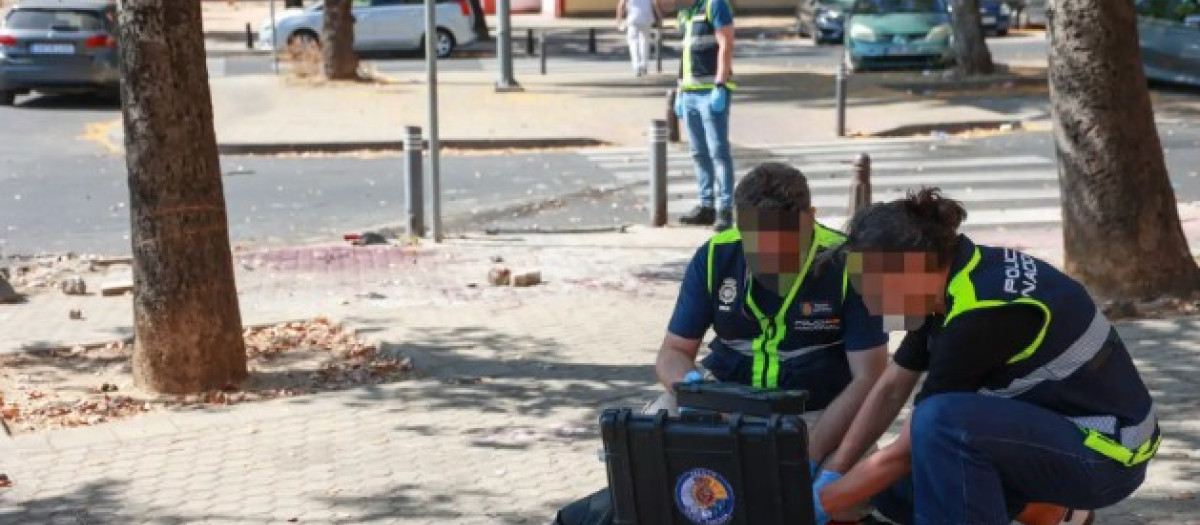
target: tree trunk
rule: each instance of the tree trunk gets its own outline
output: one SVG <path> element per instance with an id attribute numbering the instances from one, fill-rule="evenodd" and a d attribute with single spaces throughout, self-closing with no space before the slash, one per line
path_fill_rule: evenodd
<path id="1" fill-rule="evenodd" d="M 473 27 L 473 31 L 478 39 L 482 41 L 489 41 L 490 37 L 487 25 L 486 16 L 484 9 L 480 0 L 469 0 L 471 10 L 474 14 Z"/>
<path id="2" fill-rule="evenodd" d="M 136 344 L 131 361 L 137 385 L 166 394 L 196 392 L 238 383 L 247 376 L 246 357 L 228 237 L 228 225 L 213 120 L 202 30 L 200 0 L 124 0 L 120 11 L 119 38 L 125 142 L 130 196 L 134 284 L 133 302 Z"/>
<path id="3" fill-rule="evenodd" d="M 951 18 L 954 30 L 954 46 L 957 62 L 957 70 L 964 76 L 992 74 L 994 70 L 993 60 L 985 39 L 978 0 L 952 0 L 953 9 Z"/>
<path id="4" fill-rule="evenodd" d="M 354 50 L 355 30 L 355 22 L 352 12 L 352 0 L 324 0 L 324 14 L 321 40 L 325 75 L 328 80 L 356 80 L 358 76 L 358 58 Z"/>
<path id="5" fill-rule="evenodd" d="M 1066 270 L 1102 297 L 1136 299 L 1164 296 L 1185 296 L 1200 289 L 1200 271 L 1192 258 L 1179 219 L 1175 196 L 1168 176 L 1143 69 L 1133 3 L 1108 0 L 1052 0 L 1048 26 L 1051 42 L 1049 61 L 1052 112 L 1062 198 Z"/>

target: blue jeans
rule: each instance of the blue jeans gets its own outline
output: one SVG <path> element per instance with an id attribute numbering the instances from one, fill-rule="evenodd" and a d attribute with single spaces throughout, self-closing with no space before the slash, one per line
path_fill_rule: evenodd
<path id="1" fill-rule="evenodd" d="M 1050 503 L 1074 509 L 1093 510 L 1119 503 L 1135 491 L 1145 479 L 1146 463 L 1129 468 L 1084 446 L 1083 433 L 1065 417 L 1026 402 L 967 393 L 933 395 L 916 405 L 912 419 L 912 474 L 873 499 L 878 511 L 897 523 L 924 525 L 1007 525 L 1029 503 Z"/>
<path id="2" fill-rule="evenodd" d="M 723 210 L 732 210 L 734 171 L 732 155 L 728 137 L 730 106 L 722 113 L 713 112 L 709 106 L 710 91 L 685 91 L 681 94 L 684 107 L 684 119 L 686 123 L 690 149 L 695 165 L 701 206 L 714 207 Z M 714 199 L 714 173 L 720 188 L 720 199 Z"/>

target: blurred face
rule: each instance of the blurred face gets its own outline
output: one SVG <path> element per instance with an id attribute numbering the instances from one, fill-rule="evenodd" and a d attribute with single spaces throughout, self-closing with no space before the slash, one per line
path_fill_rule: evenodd
<path id="1" fill-rule="evenodd" d="M 851 252 L 846 260 L 850 283 L 861 295 L 870 314 L 883 316 L 885 329 L 909 331 L 919 329 L 927 316 L 944 311 L 945 296 L 948 268 L 938 268 L 937 258 L 931 252 Z"/>
<path id="2" fill-rule="evenodd" d="M 812 210 L 801 212 L 743 207 L 738 209 L 738 227 L 742 234 L 744 254 L 750 269 L 759 283 L 781 295 L 785 295 L 800 276 L 813 239 L 814 221 Z"/>

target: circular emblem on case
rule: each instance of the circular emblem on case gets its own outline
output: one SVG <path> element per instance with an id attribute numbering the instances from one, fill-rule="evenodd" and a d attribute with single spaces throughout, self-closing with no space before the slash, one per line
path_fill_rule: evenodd
<path id="1" fill-rule="evenodd" d="M 730 484 L 719 474 L 708 469 L 698 468 L 687 471 L 679 477 L 675 490 L 675 503 L 684 516 L 697 525 L 724 525 L 732 519 L 734 508 L 734 496 Z"/>

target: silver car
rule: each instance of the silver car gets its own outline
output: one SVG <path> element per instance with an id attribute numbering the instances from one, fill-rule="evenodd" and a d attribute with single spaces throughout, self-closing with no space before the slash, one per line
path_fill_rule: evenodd
<path id="1" fill-rule="evenodd" d="M 1139 0 L 1137 4 L 1139 34 L 1145 73 L 1150 80 L 1200 86 L 1200 0 Z"/>
<path id="2" fill-rule="evenodd" d="M 424 0 L 353 0 L 353 11 L 355 22 L 355 49 L 360 52 L 379 51 L 407 51 L 423 49 L 424 43 Z M 323 18 L 323 2 L 317 1 L 302 9 L 288 9 L 277 16 L 273 27 L 270 19 L 263 21 L 259 30 L 258 47 L 266 49 L 283 49 L 296 44 L 319 44 Z M 472 28 L 472 14 L 468 0 L 437 0 L 436 20 L 438 28 L 435 45 L 439 57 L 449 56 L 456 48 L 473 42 L 476 38 Z"/>
<path id="3" fill-rule="evenodd" d="M 17 95 L 32 91 L 53 92 L 96 91 L 113 94 L 118 91 L 120 81 L 116 37 L 116 6 L 114 0 L 22 0 L 7 11 L 0 22 L 0 105 L 12 105 Z"/>

